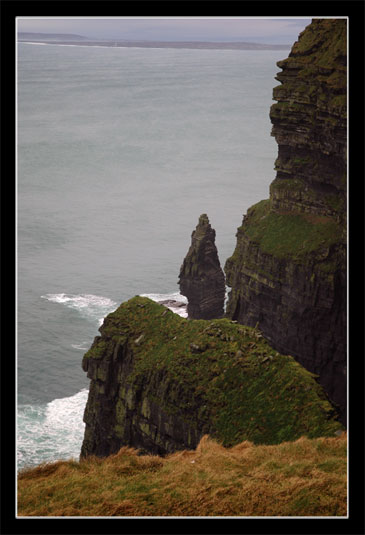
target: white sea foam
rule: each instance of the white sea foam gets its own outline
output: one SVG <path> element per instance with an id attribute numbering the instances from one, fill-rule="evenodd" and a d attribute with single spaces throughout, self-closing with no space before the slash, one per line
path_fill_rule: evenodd
<path id="1" fill-rule="evenodd" d="M 17 423 L 17 448 L 18 468 L 34 465 L 44 462 L 50 462 L 62 459 L 79 458 L 84 432 L 83 414 L 88 396 L 88 390 L 84 389 L 72 396 L 60 399 L 56 399 L 45 405 L 19 405 Z"/>
<path id="2" fill-rule="evenodd" d="M 149 298 L 159 303 L 166 301 L 172 301 L 177 303 L 176 305 L 172 304 L 168 304 L 167 307 L 168 308 L 179 315 L 186 318 L 188 316 L 187 311 L 187 306 L 188 302 L 187 298 L 180 293 L 176 292 L 177 293 L 161 294 L 156 293 L 146 294 L 141 294 L 141 296 Z M 226 305 L 228 300 L 230 289 L 227 285 L 226 287 L 225 296 L 224 309 L 226 309 Z"/>
<path id="3" fill-rule="evenodd" d="M 71 348 L 72 347 L 75 349 L 83 350 L 84 351 L 88 350 L 90 346 L 87 341 L 86 341 L 79 344 L 71 344 Z"/>
<path id="4" fill-rule="evenodd" d="M 166 306 L 175 313 L 183 317 L 187 318 L 187 310 L 186 306 L 188 301 L 186 297 L 181 294 L 177 292 L 173 293 L 164 294 L 156 293 L 151 293 L 141 294 L 142 297 L 146 297 L 156 302 L 161 303 L 166 302 L 164 301 L 170 302 Z"/>
<path id="5" fill-rule="evenodd" d="M 40 297 L 56 303 L 63 304 L 68 307 L 77 310 L 80 314 L 89 319 L 97 320 L 99 325 L 101 325 L 105 316 L 115 310 L 117 306 L 116 302 L 106 297 L 93 295 L 94 294 L 73 294 L 59 293 L 57 294 L 49 294 L 43 295 Z"/>

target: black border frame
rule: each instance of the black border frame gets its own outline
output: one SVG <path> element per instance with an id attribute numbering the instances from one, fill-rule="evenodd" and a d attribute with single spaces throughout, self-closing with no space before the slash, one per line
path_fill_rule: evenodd
<path id="1" fill-rule="evenodd" d="M 364 499 L 364 355 L 363 345 L 364 319 L 364 252 L 364 189 L 364 36 L 365 4 L 363 0 L 335 1 L 217 1 L 155 2 L 106 0 L 50 1 L 2 0 L 1 5 L 1 54 L 2 76 L 1 92 L 2 112 L 2 204 L 2 247 L 5 261 L 1 264 L 3 277 L 2 294 L 2 387 L 1 391 L 2 431 L 1 451 L 2 473 L 1 534 L 26 533 L 98 533 L 102 534 L 123 533 L 259 533 L 334 534 L 365 534 Z M 198 518 L 130 519 L 126 518 L 94 519 L 16 518 L 15 503 L 15 416 L 12 387 L 15 383 L 15 289 L 16 285 L 15 258 L 15 72 L 15 30 L 16 16 L 138 16 L 142 11 L 144 16 L 274 16 L 280 17 L 347 16 L 349 23 L 349 134 L 349 284 L 349 349 L 350 361 L 349 394 L 350 407 L 349 418 L 350 433 L 349 456 L 349 518 L 262 518 L 212 519 L 205 517 Z"/>

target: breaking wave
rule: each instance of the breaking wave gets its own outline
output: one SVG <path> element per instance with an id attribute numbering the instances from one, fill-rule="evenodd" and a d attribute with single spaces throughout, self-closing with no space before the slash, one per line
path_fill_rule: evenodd
<path id="1" fill-rule="evenodd" d="M 108 298 L 91 294 L 73 294 L 59 293 L 57 294 L 49 294 L 43 295 L 40 297 L 52 302 L 62 304 L 70 308 L 77 310 L 83 316 L 89 319 L 93 319 L 98 321 L 99 325 L 101 325 L 105 316 L 115 310 L 117 306 L 116 302 Z"/>
<path id="2" fill-rule="evenodd" d="M 84 432 L 83 414 L 88 396 L 88 390 L 84 389 L 72 396 L 54 400 L 46 404 L 38 405 L 18 405 L 17 428 L 17 456 L 18 468 L 35 465 L 45 462 L 50 462 L 62 459 L 79 458 Z"/>

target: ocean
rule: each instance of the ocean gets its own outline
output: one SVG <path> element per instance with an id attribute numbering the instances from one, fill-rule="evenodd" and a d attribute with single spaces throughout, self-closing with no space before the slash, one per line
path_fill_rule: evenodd
<path id="1" fill-rule="evenodd" d="M 285 50 L 212 50 L 95 47 L 18 43 L 17 54 L 17 448 L 18 468 L 60 459 L 78 458 L 84 433 L 83 415 L 88 393 L 89 381 L 81 368 L 82 356 L 90 346 L 105 316 L 134 295 L 146 295 L 157 301 L 169 298 L 184 302 L 177 283 L 179 271 L 200 214 L 207 213 L 212 226 L 216 231 L 216 242 L 222 267 L 235 248 L 235 233 L 250 205 L 269 197 L 269 185 L 273 179 L 277 145 L 272 137 L 269 115 L 278 60 L 288 56 Z"/>

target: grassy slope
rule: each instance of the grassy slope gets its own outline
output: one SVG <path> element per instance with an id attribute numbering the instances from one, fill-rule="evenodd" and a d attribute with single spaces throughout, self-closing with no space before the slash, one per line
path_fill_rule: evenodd
<path id="1" fill-rule="evenodd" d="M 329 217 L 298 213 L 279 213 L 270 211 L 270 200 L 263 200 L 250 208 L 247 215 L 247 221 L 244 228 L 250 239 L 260 244 L 262 251 L 280 258 L 289 258 L 294 261 L 303 262 L 309 254 L 316 251 L 321 246 L 329 247 L 338 242 L 341 235 L 341 227 L 333 219 Z"/>
<path id="2" fill-rule="evenodd" d="M 90 457 L 80 462 L 72 461 L 62 461 L 22 471 L 19 476 L 18 501 L 18 516 L 345 516 L 347 495 L 346 468 L 347 439 L 344 433 L 341 437 L 309 439 L 304 438 L 274 446 L 256 446 L 246 441 L 227 449 L 205 435 L 195 451 L 182 451 L 165 457 L 151 456 L 138 456 L 136 450 L 125 447 L 117 454 L 103 459 Z"/>

